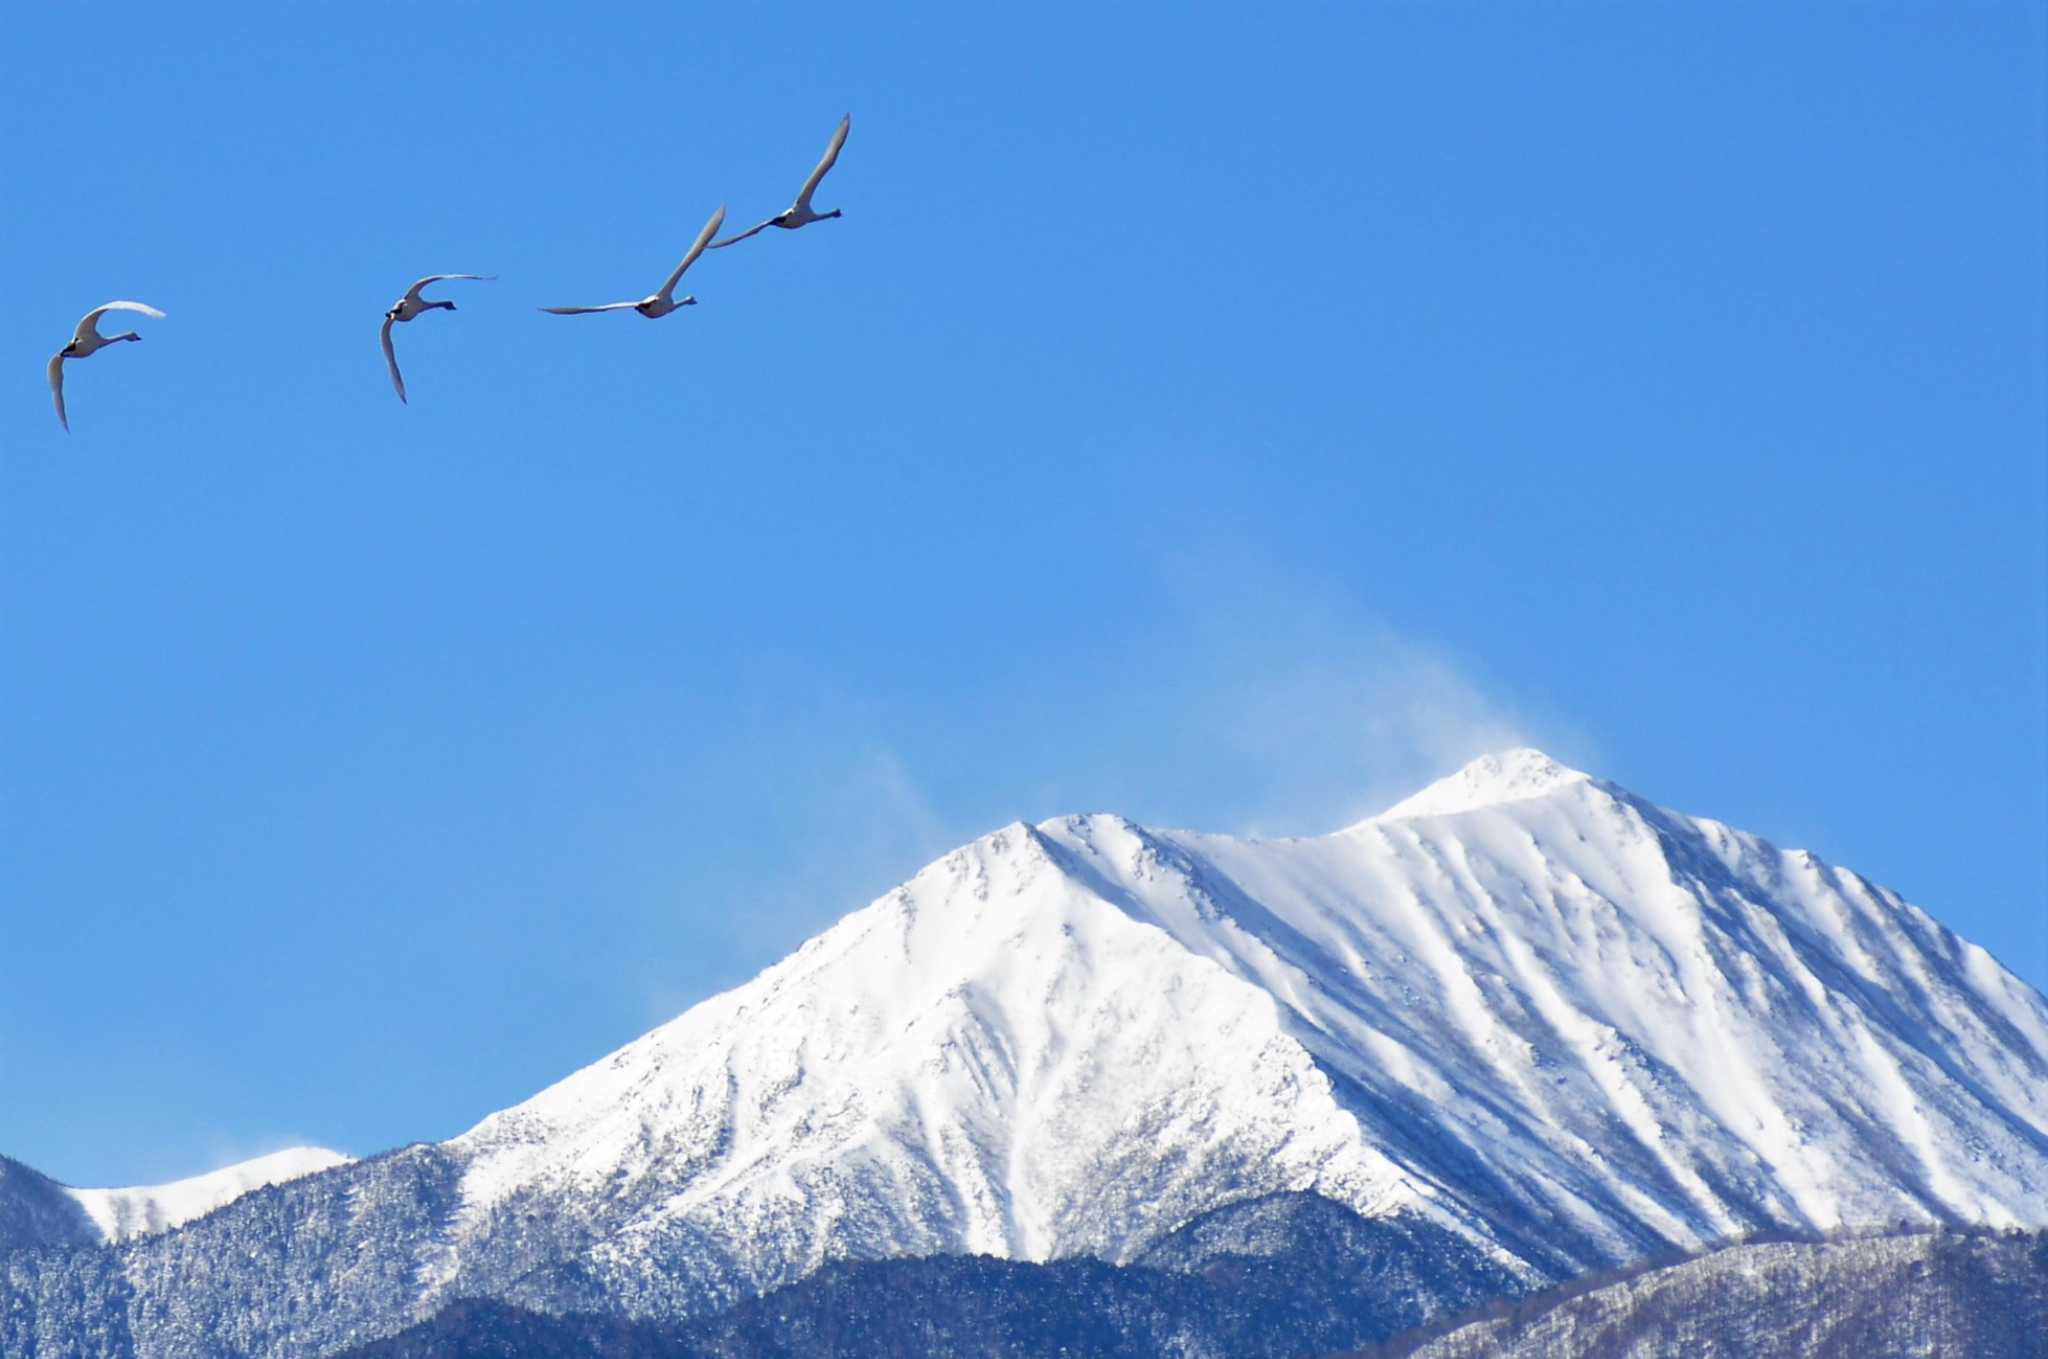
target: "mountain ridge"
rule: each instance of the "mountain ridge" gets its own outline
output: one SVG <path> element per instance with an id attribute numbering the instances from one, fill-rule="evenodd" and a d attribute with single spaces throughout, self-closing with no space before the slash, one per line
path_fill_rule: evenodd
<path id="1" fill-rule="evenodd" d="M 157 1185 L 104 1188 L 66 1187 L 66 1192 L 81 1205 L 105 1241 L 117 1242 L 170 1229 L 202 1216 L 253 1190 L 346 1164 L 354 1158 L 325 1148 L 298 1145 L 242 1161 L 208 1172 Z"/>
<path id="2" fill-rule="evenodd" d="M 109 1245 L 165 1231 L 204 1216 L 257 1189 L 345 1165 L 355 1158 L 325 1148 L 301 1146 L 286 1148 L 181 1179 L 149 1186 L 77 1187 L 61 1183 L 8 1158 L 0 1157 L 0 1249 L 30 1245 Z"/>
<path id="3" fill-rule="evenodd" d="M 1731 1242 L 1695 1257 L 1651 1262 L 1533 1294 L 1508 1293 L 1459 1310 L 1460 1280 L 1405 1275 L 1400 1263 L 1344 1239 L 1364 1222 L 1329 1201 L 1284 1195 L 1215 1214 L 1238 1221 L 1191 1223 L 1161 1243 L 1162 1260 L 1118 1268 L 1078 1260 L 1035 1266 L 980 1257 L 939 1257 L 836 1265 L 705 1321 L 639 1324 L 587 1313 L 551 1316 L 500 1303 L 461 1300 L 396 1336 L 344 1352 L 338 1359 L 553 1359 L 597 1353 L 644 1359 L 751 1359 L 799 1353 L 837 1359 L 891 1359 L 936 1353 L 1034 1357 L 1054 1350 L 1077 1359 L 1145 1359 L 1166 1352 L 1193 1359 L 1588 1359 L 1625 1353 L 1638 1359 L 1849 1359 L 1953 1353 L 1980 1359 L 2038 1359 L 2048 1328 L 2048 1233 L 1941 1231 Z"/>

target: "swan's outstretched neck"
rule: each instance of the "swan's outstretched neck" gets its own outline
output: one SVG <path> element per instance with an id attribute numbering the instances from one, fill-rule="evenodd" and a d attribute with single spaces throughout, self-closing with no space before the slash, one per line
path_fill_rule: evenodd
<path id="1" fill-rule="evenodd" d="M 456 304 L 452 301 L 441 301 L 439 302 L 433 302 L 428 304 L 428 309 L 446 309 L 452 311 L 456 309 Z"/>
<path id="2" fill-rule="evenodd" d="M 129 341 L 140 341 L 143 337 L 138 333 L 132 331 L 110 337 L 110 342 Z"/>
<path id="3" fill-rule="evenodd" d="M 842 210 L 835 209 L 826 213 L 822 214 L 822 218 L 835 219 L 842 216 Z"/>

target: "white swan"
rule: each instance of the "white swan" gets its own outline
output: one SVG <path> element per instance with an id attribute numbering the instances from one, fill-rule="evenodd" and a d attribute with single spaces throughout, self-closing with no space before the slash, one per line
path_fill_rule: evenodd
<path id="1" fill-rule="evenodd" d="M 73 339 L 51 358 L 46 372 L 60 423 L 68 433 L 68 418 L 63 390 L 63 364 L 68 359 L 87 357 L 110 344 L 126 341 L 138 341 L 143 337 L 132 331 L 111 336 L 102 336 L 97 329 L 97 321 L 105 312 L 117 310 L 137 312 L 161 320 L 166 314 L 150 305 L 132 301 L 116 300 L 103 305 L 87 313 L 77 324 Z"/>
<path id="2" fill-rule="evenodd" d="M 722 248 L 747 238 L 771 226 L 786 229 L 796 229 L 814 222 L 841 217 L 841 209 L 822 213 L 812 211 L 811 202 L 813 194 L 826 174 L 834 165 L 850 129 L 850 114 L 842 117 L 822 158 L 802 186 L 794 203 L 791 207 L 759 224 L 724 240 L 711 242 L 710 248 Z"/>
<path id="3" fill-rule="evenodd" d="M 382 349 L 394 387 L 403 402 L 407 402 L 405 385 L 396 360 L 391 334 L 394 323 L 409 322 L 425 312 L 438 309 L 456 310 L 453 301 L 423 299 L 420 295 L 423 288 L 440 281 L 455 280 L 471 280 L 488 281 L 496 277 L 461 273 L 452 273 L 427 276 L 415 282 L 397 302 L 385 313 L 380 335 Z"/>
<path id="4" fill-rule="evenodd" d="M 722 205 L 709 219 L 680 263 L 658 291 L 639 301 L 624 301 L 595 306 L 541 307 L 542 311 L 558 315 L 573 315 L 631 309 L 650 319 L 658 319 L 684 306 L 696 304 L 697 299 L 692 294 L 675 301 L 673 293 L 680 279 L 706 248 L 724 220 L 726 210 Z"/>

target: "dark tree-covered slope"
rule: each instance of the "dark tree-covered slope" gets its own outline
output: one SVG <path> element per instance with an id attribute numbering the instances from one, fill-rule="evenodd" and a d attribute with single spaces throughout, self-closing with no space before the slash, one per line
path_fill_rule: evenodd
<path id="1" fill-rule="evenodd" d="M 1907 1356 L 1956 1356 L 1960 1359 L 2048 1359 L 2048 1234 L 1935 1232 L 1850 1240 L 1745 1244 L 1601 1285 L 1592 1280 L 1492 1308 L 1494 1313 L 1431 1339 L 1412 1337 L 1362 1352 L 1377 1359 L 1819 1359 L 1903 1359 Z"/>
<path id="2" fill-rule="evenodd" d="M 634 1359 L 761 1359 L 775 1356 L 1067 1355 L 1071 1357 L 1176 1355 L 1276 1359 L 1383 1338 L 1427 1318 L 1517 1288 L 1514 1279 L 1457 1237 L 1425 1223 L 1367 1220 L 1313 1194 L 1280 1194 L 1204 1214 L 1157 1244 L 1145 1264 L 1120 1268 L 1090 1259 L 1041 1265 L 970 1256 L 833 1264 L 794 1284 L 704 1320 L 673 1327 L 637 1326 L 590 1316 L 552 1318 L 505 1305 L 463 1302 L 400 1335 L 350 1352 L 350 1359 L 487 1359 L 516 1354 L 537 1359 L 592 1354 Z"/>

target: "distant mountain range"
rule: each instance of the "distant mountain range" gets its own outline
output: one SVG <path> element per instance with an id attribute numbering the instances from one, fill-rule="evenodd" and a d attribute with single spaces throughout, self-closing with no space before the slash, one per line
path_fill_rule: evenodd
<path id="1" fill-rule="evenodd" d="M 23 1167 L 0 1163 L 0 1353 L 320 1354 L 389 1337 L 465 1298 L 504 1304 L 500 1317 L 582 1315 L 694 1327 L 781 1286 L 873 1269 L 983 1271 L 1057 1262 L 1069 1283 L 1103 1267 L 1147 1307 L 1230 1314 L 1229 1281 L 1163 1265 L 1242 1211 L 1270 1238 L 1230 1259 L 1283 1259 L 1322 1217 L 1270 1205 L 1325 1203 L 1417 1282 L 1418 1316 L 1380 1314 L 1337 1347 L 1493 1298 L 1761 1232 L 1826 1233 L 1910 1225 L 2048 1228 L 2048 1000 L 1885 888 L 1803 853 L 1657 806 L 1528 750 L 1480 760 L 1375 818 L 1319 839 L 1260 841 L 1145 828 L 1109 815 L 1010 825 L 952 853 L 763 973 L 447 1143 L 411 1147 L 255 1189 L 171 1231 L 156 1230 L 206 1196 L 64 1190 Z M 1352 1264 L 1364 1315 L 1378 1265 Z"/>

